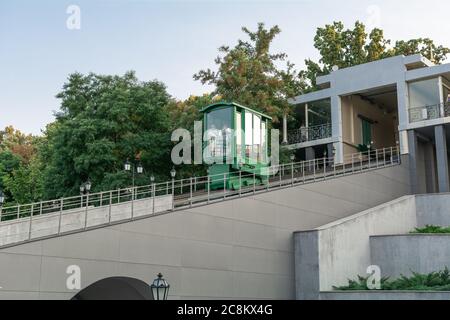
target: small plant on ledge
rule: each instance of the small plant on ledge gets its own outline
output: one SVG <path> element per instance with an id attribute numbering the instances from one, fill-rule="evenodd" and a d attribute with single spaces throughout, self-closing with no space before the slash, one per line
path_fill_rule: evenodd
<path id="1" fill-rule="evenodd" d="M 409 233 L 413 234 L 450 234 L 450 227 L 446 227 L 430 225 L 427 225 L 423 228 L 415 228 L 415 230 Z"/>
<path id="2" fill-rule="evenodd" d="M 390 281 L 387 277 L 381 279 L 381 290 L 389 291 L 450 291 L 450 273 L 447 267 L 443 271 L 439 271 L 428 274 L 413 273 L 413 275 L 409 277 L 403 275 L 398 279 Z M 349 280 L 349 284 L 346 286 L 337 287 L 333 286 L 333 289 L 339 291 L 366 291 L 370 290 L 367 286 L 368 277 L 358 276 L 358 280 Z"/>

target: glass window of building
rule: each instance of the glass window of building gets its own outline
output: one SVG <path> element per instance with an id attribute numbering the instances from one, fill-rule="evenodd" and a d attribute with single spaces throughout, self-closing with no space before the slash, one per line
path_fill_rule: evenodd
<path id="1" fill-rule="evenodd" d="M 441 101 L 440 96 L 439 82 L 439 78 L 430 79 L 409 83 L 409 104 L 410 108 L 430 107 L 439 105 Z"/>

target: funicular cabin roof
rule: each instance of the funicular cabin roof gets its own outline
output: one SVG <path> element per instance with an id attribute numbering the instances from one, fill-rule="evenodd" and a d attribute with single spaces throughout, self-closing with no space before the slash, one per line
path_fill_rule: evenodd
<path id="1" fill-rule="evenodd" d="M 249 108 L 233 102 L 218 102 L 220 103 L 215 103 L 207 106 L 203 108 L 200 112 L 205 113 L 211 111 L 211 109 L 214 109 L 222 107 L 237 107 L 245 110 L 249 112 L 260 116 L 265 119 L 272 120 L 272 117 L 262 113 Z"/>

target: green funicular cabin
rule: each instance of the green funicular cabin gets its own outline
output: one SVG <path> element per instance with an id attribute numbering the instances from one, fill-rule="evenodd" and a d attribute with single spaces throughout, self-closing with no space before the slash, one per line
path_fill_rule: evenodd
<path id="1" fill-rule="evenodd" d="M 205 144 L 203 158 L 205 163 L 209 165 L 208 171 L 211 191 L 224 188 L 236 190 L 246 186 L 261 185 L 267 184 L 269 175 L 268 138 L 268 133 L 271 117 L 238 104 L 222 102 L 210 105 L 201 110 L 204 115 L 203 127 Z"/>

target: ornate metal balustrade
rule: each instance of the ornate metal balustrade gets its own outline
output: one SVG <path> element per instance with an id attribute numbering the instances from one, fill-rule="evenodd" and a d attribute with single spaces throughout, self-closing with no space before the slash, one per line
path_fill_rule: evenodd
<path id="1" fill-rule="evenodd" d="M 445 102 L 447 103 L 443 103 L 429 106 L 417 107 L 409 109 L 409 119 L 410 123 L 416 122 L 436 119 L 440 118 L 449 117 L 450 115 L 450 102 Z"/>
<path id="2" fill-rule="evenodd" d="M 295 130 L 288 132 L 288 143 L 291 144 L 305 143 L 306 142 L 319 140 L 329 138 L 332 136 L 332 127 L 330 122 L 326 124 L 309 127 L 305 127 Z"/>

